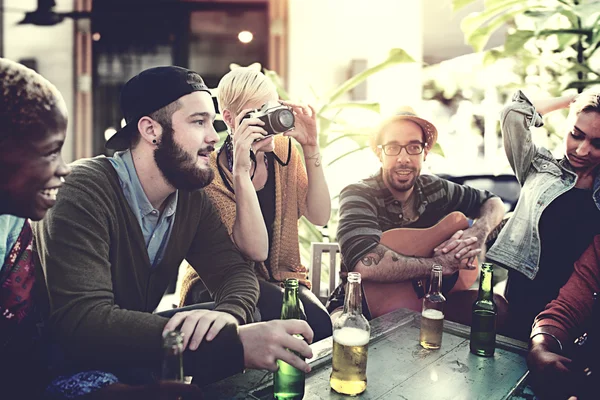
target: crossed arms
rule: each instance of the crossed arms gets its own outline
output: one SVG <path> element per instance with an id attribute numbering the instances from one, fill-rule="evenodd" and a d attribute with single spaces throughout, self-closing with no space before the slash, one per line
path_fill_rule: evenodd
<path id="1" fill-rule="evenodd" d="M 345 190 L 340 197 L 340 220 L 338 235 L 345 262 L 349 269 L 360 272 L 363 280 L 379 282 L 397 282 L 428 277 L 433 263 L 443 265 L 444 275 L 450 275 L 462 268 L 472 268 L 472 259 L 482 251 L 486 237 L 501 220 L 504 214 L 504 205 L 498 197 L 489 197 L 476 206 L 472 203 L 465 208 L 465 202 L 460 199 L 474 198 L 475 189 L 447 182 L 453 188 L 449 192 L 459 199 L 458 202 L 449 201 L 448 204 L 454 204 L 454 209 L 444 210 L 448 213 L 457 210 L 477 219 L 471 227 L 463 231 L 458 231 L 449 239 L 436 248 L 432 258 L 412 257 L 400 254 L 379 242 L 382 233 L 378 221 L 377 211 L 372 198 L 365 194 L 351 190 Z"/>

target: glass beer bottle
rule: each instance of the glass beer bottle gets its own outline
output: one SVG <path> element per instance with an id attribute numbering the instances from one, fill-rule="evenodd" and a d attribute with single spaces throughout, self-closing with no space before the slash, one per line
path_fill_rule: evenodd
<path id="1" fill-rule="evenodd" d="M 303 398 L 305 385 L 305 372 L 300 370 L 281 360 L 277 360 L 279 368 L 274 374 L 274 399 L 278 399 L 298 400 Z M 281 315 L 281 319 L 305 319 L 299 303 L 298 294 L 298 280 L 291 278 L 285 280 L 284 286 L 285 286 Z M 302 335 L 297 335 L 299 340 L 303 340 Z"/>
<path id="2" fill-rule="evenodd" d="M 442 278 L 442 266 L 438 265 L 432 266 L 430 289 L 423 301 L 423 306 L 421 319 L 420 336 L 420 345 L 426 349 L 438 349 L 441 347 L 443 327 L 444 317 L 444 307 L 446 299 L 441 292 Z"/>
<path id="3" fill-rule="evenodd" d="M 481 269 L 480 280 L 480 284 L 478 296 L 472 307 L 472 319 L 470 337 L 470 349 L 471 353 L 481 356 L 493 356 L 495 351 L 497 307 L 494 301 L 493 294 L 493 265 L 490 263 L 483 263 Z"/>
<path id="4" fill-rule="evenodd" d="M 370 337 L 370 327 L 369 323 L 362 313 L 362 302 L 361 279 L 360 273 L 350 272 L 347 278 L 346 298 L 343 312 L 333 325 L 333 338 L 332 371 L 330 379 L 330 385 L 333 390 L 339 393 L 353 396 L 365 392 L 367 385 L 367 378 L 366 374 L 368 351 L 368 345 Z"/>
<path id="5" fill-rule="evenodd" d="M 163 358 L 161 379 L 164 380 L 184 382 L 183 361 L 183 334 L 178 331 L 167 331 L 163 336 Z"/>

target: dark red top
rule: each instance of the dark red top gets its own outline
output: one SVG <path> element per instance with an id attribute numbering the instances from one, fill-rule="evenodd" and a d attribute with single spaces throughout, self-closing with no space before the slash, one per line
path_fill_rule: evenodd
<path id="1" fill-rule="evenodd" d="M 547 305 L 544 311 L 537 316 L 534 325 L 533 334 L 551 325 L 560 331 L 554 333 L 563 343 L 567 343 L 582 333 L 583 327 L 587 319 L 591 317 L 594 304 L 593 296 L 594 292 L 600 293 L 600 269 L 599 265 L 600 253 L 600 235 L 598 235 L 575 264 L 573 273 L 567 282 L 560 290 L 558 297 Z"/>

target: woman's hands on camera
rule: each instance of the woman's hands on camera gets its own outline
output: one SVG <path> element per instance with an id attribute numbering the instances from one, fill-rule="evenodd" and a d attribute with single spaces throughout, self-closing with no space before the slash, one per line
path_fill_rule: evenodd
<path id="1" fill-rule="evenodd" d="M 250 157 L 250 149 L 256 151 L 256 143 L 267 135 L 267 131 L 261 127 L 266 124 L 258 118 L 248 118 L 244 119 L 245 115 L 252 109 L 245 109 L 239 113 L 235 119 L 234 126 L 234 134 L 232 135 L 233 147 L 233 173 L 245 172 L 249 174 L 252 167 L 252 163 Z"/>
<path id="2" fill-rule="evenodd" d="M 307 106 L 292 102 L 280 100 L 280 103 L 291 108 L 295 118 L 295 128 L 291 131 L 284 133 L 284 135 L 292 137 L 299 142 L 306 154 L 307 151 L 311 153 L 318 152 L 318 142 L 317 123 L 316 119 L 317 113 L 311 105 L 307 105 Z"/>

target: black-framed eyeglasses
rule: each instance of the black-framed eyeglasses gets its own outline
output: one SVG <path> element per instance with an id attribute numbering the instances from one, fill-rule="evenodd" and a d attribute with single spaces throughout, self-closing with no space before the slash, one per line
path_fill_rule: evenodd
<path id="1" fill-rule="evenodd" d="M 388 156 L 396 156 L 401 153 L 402 149 L 406 149 L 407 154 L 412 155 L 418 155 L 423 152 L 425 147 L 425 143 L 419 142 L 414 142 L 406 145 L 402 145 L 394 143 L 389 144 L 379 145 L 377 147 L 383 150 L 384 154 Z"/>

